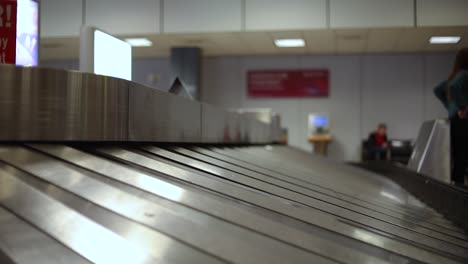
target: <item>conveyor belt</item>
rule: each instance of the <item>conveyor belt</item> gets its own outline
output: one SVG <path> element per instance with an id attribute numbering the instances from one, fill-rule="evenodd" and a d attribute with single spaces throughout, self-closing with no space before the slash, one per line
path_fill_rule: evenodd
<path id="1" fill-rule="evenodd" d="M 459 228 L 429 207 L 420 202 L 395 183 L 379 175 L 324 159 L 284 146 L 219 147 L 213 146 L 169 145 L 55 144 L 1 144 L 0 149 L 0 263 L 468 263 L 468 236 Z"/>

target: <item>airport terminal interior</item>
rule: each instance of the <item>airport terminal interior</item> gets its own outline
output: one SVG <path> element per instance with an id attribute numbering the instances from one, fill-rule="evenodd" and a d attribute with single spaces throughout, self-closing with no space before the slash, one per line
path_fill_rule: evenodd
<path id="1" fill-rule="evenodd" d="M 0 264 L 29 264 L 266 263 L 468 263 L 468 0 L 0 0 Z"/>

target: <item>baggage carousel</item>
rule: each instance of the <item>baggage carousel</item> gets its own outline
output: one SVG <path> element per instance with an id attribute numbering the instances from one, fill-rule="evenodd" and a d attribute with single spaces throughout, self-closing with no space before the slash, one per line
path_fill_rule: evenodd
<path id="1" fill-rule="evenodd" d="M 151 119 L 155 122 L 146 126 L 142 120 L 132 120 L 132 113 L 131 99 L 125 109 L 129 109 L 123 129 L 85 130 L 77 134 L 74 123 L 103 122 L 90 120 L 89 114 L 71 118 L 43 119 L 48 110 L 19 112 L 19 118 L 9 117 L 11 128 L 6 122 L 8 116 L 0 114 L 0 126 L 8 130 L 0 133 L 0 253 L 0 263 L 54 264 L 59 263 L 279 263 L 468 263 L 468 234 L 429 206 L 421 202 L 393 181 L 378 174 L 316 156 L 287 146 L 271 144 L 272 140 L 264 125 L 234 115 L 213 111 L 210 106 L 183 106 L 197 107 L 200 120 L 185 126 L 171 116 L 171 120 Z M 12 113 L 16 104 L 21 105 L 26 91 L 35 85 L 20 84 L 24 93 L 0 93 L 0 109 Z M 147 131 L 161 131 L 160 126 L 167 128 L 177 126 L 184 131 L 174 139 L 171 133 L 151 133 Z M 19 134 L 11 132 L 13 128 L 24 126 L 27 119 L 31 128 Z M 8 80 L 13 84 L 26 75 L 18 73 L 15 78 L 3 78 L 0 66 L 0 81 Z M 55 137 L 41 140 L 52 127 Z M 105 122 L 111 122 L 112 116 L 106 114 Z M 52 94 L 58 89 L 49 89 Z"/>

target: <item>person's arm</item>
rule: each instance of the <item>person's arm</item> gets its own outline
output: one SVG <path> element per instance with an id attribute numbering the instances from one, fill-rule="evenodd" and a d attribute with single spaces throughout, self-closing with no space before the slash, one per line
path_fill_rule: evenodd
<path id="1" fill-rule="evenodd" d="M 465 71 L 460 71 L 450 83 L 449 83 L 454 103 L 458 109 L 464 111 L 468 106 L 468 71 L 464 70 Z"/>
<path id="2" fill-rule="evenodd" d="M 434 88 L 434 93 L 436 97 L 440 100 L 447 110 L 449 108 L 449 104 L 447 96 L 447 91 L 448 81 L 446 80 L 442 82 Z"/>

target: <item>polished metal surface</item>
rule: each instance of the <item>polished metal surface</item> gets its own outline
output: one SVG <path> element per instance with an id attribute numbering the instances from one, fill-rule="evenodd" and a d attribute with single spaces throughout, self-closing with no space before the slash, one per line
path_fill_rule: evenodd
<path id="1" fill-rule="evenodd" d="M 148 141 L 171 142 L 199 142 L 201 137 L 201 107 L 200 103 L 178 96 L 170 95 L 155 89 L 151 89 L 134 83 L 130 84 L 129 96 L 129 141 Z"/>
<path id="2" fill-rule="evenodd" d="M 421 203 L 393 182 L 374 174 L 327 160 L 284 146 L 232 147 L 125 144 L 35 144 L 0 144 L 0 257 L 12 263 L 420 263 L 466 263 L 468 259 L 468 238 L 464 232 L 430 208 Z"/>
<path id="3" fill-rule="evenodd" d="M 439 120 L 428 121 L 423 124 L 421 128 L 411 157 L 408 166 L 409 169 L 440 181 L 447 183 L 451 183 L 450 171 L 451 173 L 451 161 L 450 132 L 450 125 L 448 120 L 442 119 L 437 119 Z"/>
<path id="4" fill-rule="evenodd" d="M 228 112 L 218 108 L 132 82 L 116 78 L 80 72 L 0 64 L 0 141 L 99 141 L 176 142 L 198 143 L 202 142 L 217 143 L 272 143 L 274 130 L 279 129 L 250 116 L 234 112 Z"/>
<path id="5" fill-rule="evenodd" d="M 454 240 L 462 244 L 457 245 L 456 243 L 442 241 L 436 238 L 430 236 L 434 234 L 428 230 L 426 233 L 414 232 L 418 230 L 410 230 L 396 226 L 376 218 L 370 218 L 343 207 L 338 207 L 328 202 L 301 195 L 288 189 L 268 184 L 263 181 L 258 181 L 241 174 L 234 173 L 230 170 L 204 162 L 195 159 L 191 157 L 187 157 L 155 147 L 144 148 L 154 154 L 160 155 L 178 162 L 220 177 L 231 182 L 236 182 L 245 186 L 250 186 L 256 189 L 290 201 L 296 202 L 302 207 L 315 211 L 315 215 L 325 212 L 331 216 L 337 216 L 343 220 L 341 221 L 363 222 L 369 227 L 399 238 L 411 241 L 425 247 L 429 247 L 435 250 L 442 250 L 454 255 L 464 258 L 468 258 L 468 253 L 466 241 L 460 240 Z M 390 246 L 388 249 L 393 250 Z"/>
<path id="6" fill-rule="evenodd" d="M 128 121 L 127 117 L 128 107 L 128 88 L 129 82 L 119 79 L 70 71 L 54 70 L 32 67 L 19 67 L 10 65 L 0 64 L 0 140 L 30 140 L 35 141 L 39 140 L 50 141 L 67 140 L 74 141 L 78 140 L 99 141 L 118 141 L 127 139 Z"/>

